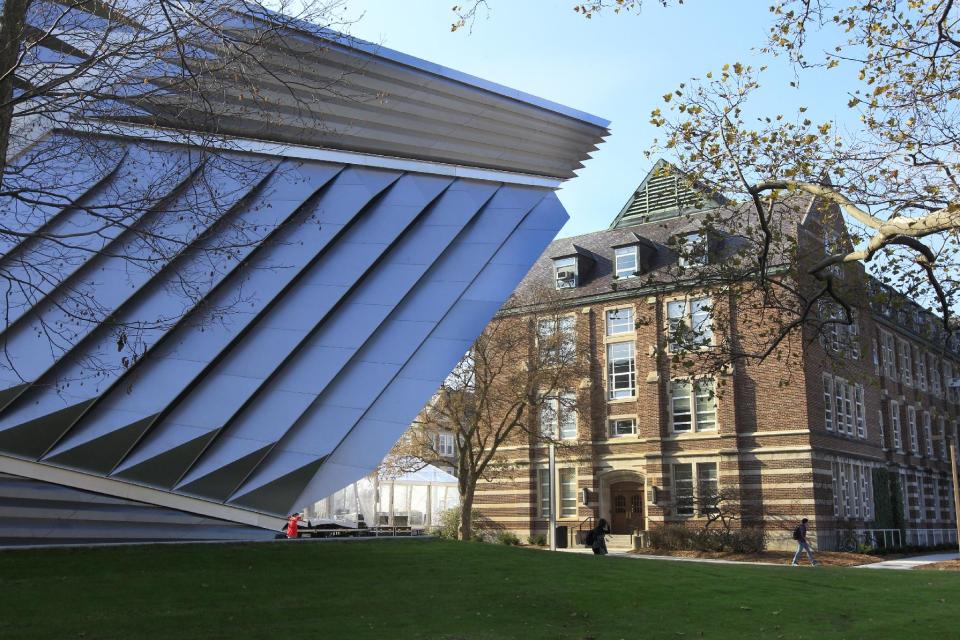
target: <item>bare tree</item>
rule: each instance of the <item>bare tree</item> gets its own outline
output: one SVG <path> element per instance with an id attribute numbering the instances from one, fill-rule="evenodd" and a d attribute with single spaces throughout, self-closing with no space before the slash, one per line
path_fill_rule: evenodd
<path id="1" fill-rule="evenodd" d="M 321 130 L 333 105 L 346 100 L 370 100 L 376 97 L 343 81 L 363 69 L 346 65 L 340 73 L 316 73 L 316 66 L 340 36 L 326 29 L 348 27 L 341 17 L 344 0 L 183 2 L 170 0 L 9 0 L 0 4 L 0 289 L 3 295 L 1 368 L 12 374 L 4 378 L 30 383 L 36 379 L 12 345 L 18 331 L 36 333 L 54 359 L 70 352 L 95 330 L 108 329 L 117 348 L 80 354 L 87 376 L 112 375 L 143 355 L 153 336 L 187 317 L 199 324 L 216 322 L 246 302 L 242 295 L 213 307 L 206 293 L 282 223 L 269 213 L 270 202 L 254 202 L 255 215 L 230 215 L 242 203 L 253 201 L 269 179 L 280 180 L 284 166 L 236 153 L 235 136 L 249 135 L 279 140 L 294 124 Z M 118 310 L 148 277 L 169 271 L 163 283 L 175 305 L 161 312 L 127 316 Z M 110 272 L 125 271 L 124 282 L 104 288 L 89 272 L 95 256 L 110 263 Z M 165 154 L 136 140 L 138 128 L 149 127 L 151 142 L 189 143 Z M 112 295 L 125 288 L 129 296 Z"/>
<path id="2" fill-rule="evenodd" d="M 394 451 L 393 459 L 406 468 L 425 463 L 453 463 L 456 471 L 461 508 L 459 538 L 471 539 L 475 492 L 479 482 L 513 476 L 517 471 L 500 449 L 506 445 L 536 446 L 554 443 L 562 456 L 576 455 L 582 446 L 579 435 L 572 432 L 580 383 L 588 374 L 588 341 L 577 337 L 571 317 L 554 298 L 539 295 L 535 298 L 506 305 L 534 311 L 518 315 L 501 312 L 487 327 L 464 358 L 446 380 L 416 423 Z M 438 432 L 453 433 L 454 455 L 452 459 L 438 448 Z"/>
<path id="3" fill-rule="evenodd" d="M 651 122 L 665 133 L 651 153 L 669 152 L 682 181 L 705 191 L 704 208 L 721 198 L 724 204 L 705 217 L 704 231 L 735 239 L 741 247 L 725 254 L 726 265 L 691 276 L 690 286 L 727 284 L 767 326 L 739 344 L 728 344 L 725 360 L 761 360 L 782 352 L 782 344 L 836 334 L 839 325 L 850 325 L 857 308 L 890 296 L 883 287 L 871 289 L 865 299 L 855 265 L 873 264 L 872 274 L 878 281 L 938 310 L 940 328 L 931 336 L 946 341 L 954 334 L 960 218 L 958 87 L 960 80 L 960 8 L 951 0 L 922 3 L 888 0 L 866 3 L 828 3 L 822 0 L 784 0 L 772 6 L 769 39 L 760 45 L 760 54 L 788 59 L 797 73 L 783 81 L 797 97 L 794 112 L 756 113 L 753 101 L 767 89 L 766 66 L 752 67 L 736 60 L 679 85 L 651 113 Z M 836 96 L 837 106 L 854 110 L 861 125 L 841 131 L 833 121 L 814 122 L 801 102 L 800 80 L 807 74 L 853 67 L 859 78 L 846 94 Z M 574 10 L 588 18 L 600 12 L 635 13 L 644 8 L 642 0 L 597 0 L 575 4 Z M 823 237 L 806 243 L 797 226 L 810 210 L 822 219 Z M 454 28 L 470 24 L 485 1 L 456 6 Z M 842 220 L 853 232 L 838 232 Z M 746 312 L 738 314 L 740 321 L 752 321 Z M 662 0 L 654 5 L 683 4 Z"/>

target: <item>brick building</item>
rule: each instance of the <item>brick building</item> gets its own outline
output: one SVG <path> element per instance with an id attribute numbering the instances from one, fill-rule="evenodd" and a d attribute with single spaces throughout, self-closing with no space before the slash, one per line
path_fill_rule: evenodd
<path id="1" fill-rule="evenodd" d="M 955 541 L 955 515 L 946 437 L 956 438 L 960 393 L 953 382 L 960 367 L 957 345 L 936 328 L 936 317 L 868 277 L 859 263 L 836 270 L 847 289 L 863 293 L 852 323 L 800 328 L 764 362 L 748 361 L 700 375 L 679 365 L 685 348 L 676 343 L 676 327 L 696 328 L 695 347 L 708 351 L 723 338 L 713 331 L 715 315 L 742 319 L 747 304 L 727 288 L 692 287 L 677 272 L 678 261 L 707 264 L 724 259 L 737 234 L 720 237 L 704 233 L 703 221 L 730 206 L 722 197 L 698 194 L 654 168 L 607 230 L 552 242 L 517 291 L 557 291 L 568 322 L 552 322 L 548 330 L 568 332 L 567 339 L 589 343 L 589 360 L 576 393 L 577 409 L 569 415 L 538 418 L 554 424 L 554 432 L 587 444 L 558 459 L 556 478 L 548 477 L 546 447 L 531 441 L 504 446 L 499 455 L 515 472 L 479 485 L 476 507 L 487 517 L 522 536 L 546 532 L 550 505 L 548 484 L 555 481 L 557 522 L 574 530 L 588 526 L 591 518 L 606 517 L 616 534 L 634 533 L 672 522 L 698 527 L 705 519 L 699 496 L 722 493 L 736 500 L 739 524 L 764 527 L 773 547 L 789 543 L 790 529 L 799 518 L 808 517 L 820 548 L 828 549 L 873 535 L 889 544 Z M 793 196 L 796 214 L 785 218 L 786 235 L 796 250 L 779 256 L 821 256 L 830 243 L 850 243 L 840 216 L 806 196 Z M 537 312 L 507 305 L 502 311 L 530 324 L 532 342 L 538 338 Z"/>

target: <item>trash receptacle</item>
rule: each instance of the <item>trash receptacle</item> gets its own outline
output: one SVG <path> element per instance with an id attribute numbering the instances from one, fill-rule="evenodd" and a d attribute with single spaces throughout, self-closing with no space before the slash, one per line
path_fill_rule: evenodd
<path id="1" fill-rule="evenodd" d="M 558 525 L 555 529 L 555 539 L 557 548 L 568 548 L 568 526 L 564 525 Z"/>

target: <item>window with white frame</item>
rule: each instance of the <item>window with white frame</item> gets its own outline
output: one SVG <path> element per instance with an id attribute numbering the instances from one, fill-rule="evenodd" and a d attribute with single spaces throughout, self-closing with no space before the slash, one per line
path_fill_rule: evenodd
<path id="1" fill-rule="evenodd" d="M 635 331 L 634 314 L 633 307 L 624 307 L 616 309 L 608 309 L 606 312 L 606 335 L 609 336 L 624 333 L 631 333 Z"/>
<path id="2" fill-rule="evenodd" d="M 575 355 L 576 349 L 576 338 L 575 331 L 576 319 L 574 315 L 542 318 L 537 320 L 537 344 L 539 351 L 540 362 L 544 364 L 558 364 L 569 363 Z"/>
<path id="3" fill-rule="evenodd" d="M 674 352 L 705 347 L 710 345 L 712 341 L 712 310 L 711 299 L 707 297 L 671 301 L 667 303 L 668 325 L 667 323 L 668 340 L 670 351 Z"/>
<path id="4" fill-rule="evenodd" d="M 887 445 L 886 446 L 884 423 L 884 417 L 882 409 L 878 409 L 878 426 L 882 448 L 886 449 Z"/>
<path id="5" fill-rule="evenodd" d="M 609 427 L 608 432 L 611 437 L 627 436 L 636 434 L 636 418 L 609 418 L 608 423 Z"/>
<path id="6" fill-rule="evenodd" d="M 538 483 L 538 493 L 539 517 L 544 518 L 549 518 L 551 513 L 550 494 L 550 478 L 549 469 L 539 469 L 537 477 Z"/>
<path id="7" fill-rule="evenodd" d="M 871 351 L 874 374 L 878 376 L 880 375 L 880 365 L 879 350 L 878 341 L 873 338 L 872 343 L 872 349 Z"/>
<path id="8" fill-rule="evenodd" d="M 872 484 L 872 470 L 869 465 L 853 460 L 840 458 L 832 463 L 832 481 L 834 500 L 834 515 L 839 518 L 857 518 L 870 521 L 874 510 Z"/>
<path id="9" fill-rule="evenodd" d="M 553 263 L 556 289 L 576 288 L 578 285 L 578 263 L 576 257 L 554 258 Z"/>
<path id="10" fill-rule="evenodd" d="M 900 474 L 901 493 L 902 495 L 904 519 L 908 520 L 912 519 L 910 512 L 910 502 L 908 486 L 908 477 L 905 470 L 901 469 Z"/>
<path id="11" fill-rule="evenodd" d="M 565 393 L 558 396 L 547 396 L 543 398 L 540 408 L 540 422 L 541 436 L 547 438 L 576 439 L 577 435 L 576 413 L 575 409 L 576 397 L 575 393 Z"/>
<path id="12" fill-rule="evenodd" d="M 896 378 L 897 370 L 894 342 L 893 336 L 888 332 L 882 330 L 881 335 L 882 356 L 885 376 L 889 378 Z"/>
<path id="13" fill-rule="evenodd" d="M 915 407 L 911 405 L 912 406 L 907 406 L 907 416 L 909 435 L 909 444 L 911 453 L 919 453 L 918 432 L 917 428 L 916 413 Z"/>
<path id="14" fill-rule="evenodd" d="M 940 484 L 938 475 L 934 474 L 932 479 L 934 504 L 934 519 L 937 520 L 942 517 L 941 505 Z"/>
<path id="15" fill-rule="evenodd" d="M 854 359 L 859 359 L 860 355 L 859 332 L 859 317 L 856 309 L 850 309 L 849 324 L 847 313 L 841 305 L 827 301 L 821 301 L 819 305 L 819 314 L 821 322 L 820 342 L 824 346 L 837 353 L 845 354 Z"/>
<path id="16" fill-rule="evenodd" d="M 933 438 L 931 417 L 929 413 L 925 411 L 922 415 L 922 420 L 924 433 L 925 447 L 927 457 L 932 458 L 934 455 Z"/>
<path id="17" fill-rule="evenodd" d="M 837 431 L 852 436 L 854 433 L 854 424 L 855 422 L 854 413 L 853 390 L 846 380 L 838 377 L 834 377 L 835 407 L 835 420 L 837 427 Z"/>
<path id="18" fill-rule="evenodd" d="M 917 385 L 921 390 L 926 391 L 928 385 L 926 365 L 927 358 L 925 353 L 920 348 L 915 348 L 914 355 L 914 361 L 916 369 L 916 379 Z"/>
<path id="19" fill-rule="evenodd" d="M 948 402 L 956 403 L 957 389 L 953 387 L 953 364 L 945 359 L 943 363 L 944 370 L 943 383 L 945 396 Z"/>
<path id="20" fill-rule="evenodd" d="M 683 433 L 716 430 L 716 398 L 714 394 L 714 381 L 710 379 L 683 379 L 670 381 L 671 406 L 671 424 L 674 432 Z"/>
<path id="21" fill-rule="evenodd" d="M 639 273 L 638 262 L 638 251 L 637 246 L 620 247 L 615 249 L 615 275 L 618 279 L 623 278 L 630 278 L 635 276 Z"/>
<path id="22" fill-rule="evenodd" d="M 705 234 L 701 232 L 694 232 L 677 237 L 678 254 L 679 252 L 678 265 L 683 268 L 700 265 L 705 265 L 708 263 L 709 255 L 707 239 Z"/>
<path id="23" fill-rule="evenodd" d="M 699 511 L 701 515 L 707 515 L 717 511 L 719 498 L 718 471 L 717 462 L 702 462 L 696 464 L 697 484 L 697 493 L 699 505 Z"/>
<path id="24" fill-rule="evenodd" d="M 676 515 L 685 516 L 692 516 L 694 512 L 694 489 L 693 464 L 673 464 L 673 486 L 675 510 Z"/>
<path id="25" fill-rule="evenodd" d="M 635 351 L 633 341 L 627 342 L 618 342 L 607 344 L 608 399 L 630 398 L 635 396 L 636 388 Z"/>
<path id="26" fill-rule="evenodd" d="M 825 425 L 827 431 L 834 431 L 834 418 L 835 414 L 834 405 L 834 401 L 833 378 L 830 374 L 824 373 L 823 378 Z"/>
<path id="27" fill-rule="evenodd" d="M 577 504 L 577 478 L 576 469 L 566 467 L 558 469 L 559 479 L 559 493 L 560 507 L 559 512 L 561 518 L 576 518 L 578 509 Z"/>
<path id="28" fill-rule="evenodd" d="M 454 433 L 442 432 L 438 434 L 437 433 L 435 442 L 437 454 L 444 457 L 451 457 L 455 455 Z"/>
<path id="29" fill-rule="evenodd" d="M 898 340 L 898 348 L 900 359 L 900 370 L 902 382 L 906 385 L 911 386 L 912 382 L 911 346 L 909 343 L 903 340 Z"/>
<path id="30" fill-rule="evenodd" d="M 864 389 L 863 385 L 858 383 L 854 387 L 857 438 L 866 439 L 867 435 L 865 416 Z"/>
<path id="31" fill-rule="evenodd" d="M 860 509 L 863 505 L 860 501 L 860 491 L 861 467 L 857 464 L 851 464 L 849 477 L 850 483 L 850 504 L 853 508 L 853 518 L 860 518 Z"/>
<path id="32" fill-rule="evenodd" d="M 893 438 L 893 444 L 896 451 L 902 452 L 903 448 L 901 422 L 899 404 L 895 401 L 890 401 L 890 421 Z"/>
<path id="33" fill-rule="evenodd" d="M 927 511 L 925 489 L 926 491 L 925 483 L 925 479 L 922 471 L 916 472 L 917 486 L 917 491 L 919 518 L 921 522 L 927 519 Z"/>
<path id="34" fill-rule="evenodd" d="M 948 445 L 946 435 L 946 431 L 945 418 L 941 415 L 938 419 L 938 428 L 940 451 L 940 458 L 945 461 L 949 459 L 948 452 Z"/>
<path id="35" fill-rule="evenodd" d="M 939 361 L 935 356 L 931 355 L 930 356 L 929 370 L 931 391 L 934 395 L 939 396 L 942 394 L 941 378 L 939 368 Z"/>

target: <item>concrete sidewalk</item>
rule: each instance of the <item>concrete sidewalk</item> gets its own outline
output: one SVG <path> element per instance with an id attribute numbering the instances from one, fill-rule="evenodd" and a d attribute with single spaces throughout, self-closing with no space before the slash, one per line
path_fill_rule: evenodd
<path id="1" fill-rule="evenodd" d="M 905 570 L 914 569 L 920 566 L 944 561 L 960 559 L 960 553 L 954 552 L 929 554 L 879 562 L 866 565 L 862 565 L 857 568 L 880 569 L 886 569 Z"/>
<path id="2" fill-rule="evenodd" d="M 949 560 L 960 559 L 960 554 L 955 552 L 922 555 L 855 566 L 848 568 L 892 569 L 899 570 L 908 570 L 927 564 Z M 660 560 L 683 562 L 694 562 L 712 564 L 774 566 L 784 567 L 789 565 L 778 563 L 754 561 L 741 561 L 705 558 L 694 558 L 670 556 L 662 556 L 630 553 L 625 550 L 616 550 L 610 549 L 608 555 L 612 557 L 623 557 L 635 559 Z M 566 553 L 592 554 L 591 549 L 581 548 L 557 549 Z"/>

